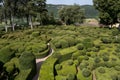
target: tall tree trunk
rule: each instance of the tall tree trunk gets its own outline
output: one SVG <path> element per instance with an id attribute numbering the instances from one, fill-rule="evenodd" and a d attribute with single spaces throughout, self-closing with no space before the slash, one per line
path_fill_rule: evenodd
<path id="1" fill-rule="evenodd" d="M 33 16 L 29 15 L 29 19 L 30 23 L 29 21 L 31 29 L 33 29 L 32 17 Z"/>
<path id="2" fill-rule="evenodd" d="M 5 28 L 6 33 L 8 31 L 7 28 L 7 21 L 6 16 L 6 12 L 4 11 L 3 17 L 4 16 Z"/>
<path id="3" fill-rule="evenodd" d="M 41 26 L 42 24 L 41 13 L 39 15 L 39 20 Z"/>
<path id="4" fill-rule="evenodd" d="M 26 15 L 27 25 L 29 25 L 29 15 Z"/>
<path id="5" fill-rule="evenodd" d="M 13 32 L 15 29 L 15 25 L 14 21 L 14 17 L 11 13 L 11 17 L 12 25 Z"/>
<path id="6" fill-rule="evenodd" d="M 8 32 L 8 29 L 6 25 L 5 26 L 5 31 Z"/>

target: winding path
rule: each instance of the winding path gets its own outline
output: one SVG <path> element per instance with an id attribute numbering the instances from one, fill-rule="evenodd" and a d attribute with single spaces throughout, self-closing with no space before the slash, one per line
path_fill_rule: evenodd
<path id="1" fill-rule="evenodd" d="M 95 71 L 92 72 L 92 77 L 93 79 L 91 80 L 96 80 L 96 78 Z"/>
<path id="2" fill-rule="evenodd" d="M 42 63 L 43 62 L 48 58 L 54 53 L 54 50 L 51 48 L 49 42 L 48 45 L 47 43 L 48 47 L 50 47 L 49 55 L 44 58 L 38 59 L 36 59 L 37 72 L 37 73 L 33 79 L 34 80 L 39 80 L 38 76 L 39 78 L 39 73 Z"/>

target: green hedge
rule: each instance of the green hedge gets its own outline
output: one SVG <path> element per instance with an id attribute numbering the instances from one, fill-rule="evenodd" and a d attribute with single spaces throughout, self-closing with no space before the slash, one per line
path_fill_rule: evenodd
<path id="1" fill-rule="evenodd" d="M 61 70 L 62 68 L 63 67 L 59 64 L 55 65 L 55 67 L 56 70 Z"/>
<path id="2" fill-rule="evenodd" d="M 77 78 L 77 80 L 92 80 L 92 75 L 91 75 L 88 77 L 84 77 L 82 73 L 82 71 L 78 71 Z"/>
<path id="3" fill-rule="evenodd" d="M 69 54 L 61 55 L 61 58 L 58 60 L 60 63 L 69 59 L 72 57 L 72 53 Z"/>
<path id="4" fill-rule="evenodd" d="M 40 32 L 38 31 L 34 32 L 32 32 L 32 36 L 34 37 L 38 37 L 40 34 Z"/>
<path id="5" fill-rule="evenodd" d="M 67 41 L 66 40 L 62 40 L 60 41 L 61 47 L 61 48 L 65 48 L 69 47 L 69 45 Z"/>
<path id="6" fill-rule="evenodd" d="M 33 54 L 37 57 L 35 58 L 43 58 L 47 56 L 49 54 L 50 48 L 48 48 L 48 49 L 44 51 L 37 54 Z"/>
<path id="7" fill-rule="evenodd" d="M 77 47 L 78 50 L 83 50 L 84 48 L 85 47 L 81 44 L 78 44 Z"/>
<path id="8" fill-rule="evenodd" d="M 67 80 L 76 80 L 76 78 L 74 74 L 71 73 L 67 75 Z"/>
<path id="9" fill-rule="evenodd" d="M 85 68 L 85 69 L 82 70 L 82 73 L 84 77 L 89 77 L 91 74 L 90 70 L 89 70 Z"/>
<path id="10" fill-rule="evenodd" d="M 56 58 L 51 57 L 49 58 L 44 62 L 43 63 L 41 67 L 39 76 L 39 80 L 54 80 L 54 66 L 57 60 Z"/>
<path id="11" fill-rule="evenodd" d="M 98 72 L 102 74 L 106 72 L 105 71 L 104 67 L 99 67 Z"/>
<path id="12" fill-rule="evenodd" d="M 42 43 L 36 43 L 30 42 L 32 43 L 27 43 L 25 46 L 25 51 L 29 51 L 33 53 L 36 57 L 37 58 L 42 58 L 48 55 L 50 49 L 49 48 L 44 42 Z"/>
<path id="13" fill-rule="evenodd" d="M 15 55 L 14 51 L 9 48 L 11 47 L 3 47 L 0 51 L 0 61 L 4 63 L 8 62 L 8 61 L 14 57 L 15 57 Z"/>
<path id="14" fill-rule="evenodd" d="M 101 41 L 105 44 L 107 44 L 112 43 L 112 39 L 108 37 L 105 37 L 101 38 Z"/>
<path id="15" fill-rule="evenodd" d="M 67 77 L 65 76 L 57 75 L 56 77 L 55 75 L 55 80 L 67 80 Z"/>
<path id="16" fill-rule="evenodd" d="M 26 69 L 28 70 L 21 70 L 19 74 L 16 76 L 14 80 L 31 80 L 33 79 L 28 77 L 29 75 L 32 70 L 30 69 Z"/>
<path id="17" fill-rule="evenodd" d="M 70 37 L 67 37 L 65 38 L 69 45 L 69 47 L 74 46 L 76 44 L 76 40 L 74 38 Z"/>
<path id="18" fill-rule="evenodd" d="M 14 71 L 15 68 L 19 69 L 19 67 L 20 67 L 18 58 L 12 58 L 9 62 L 5 63 L 3 67 L 5 67 L 6 71 L 9 73 L 15 72 Z"/>
<path id="19" fill-rule="evenodd" d="M 86 49 L 89 48 L 90 48 L 94 47 L 94 43 L 90 40 L 92 39 L 86 38 L 88 39 L 84 39 L 82 43 Z"/>
<path id="20" fill-rule="evenodd" d="M 72 54 L 72 59 L 75 60 L 81 55 L 79 51 L 77 51 Z"/>
<path id="21" fill-rule="evenodd" d="M 24 52 L 24 54 L 23 52 L 19 59 L 20 69 L 19 67 L 20 71 L 20 75 L 18 75 L 16 79 L 17 80 L 18 77 L 18 79 L 21 78 L 19 79 L 24 80 L 21 75 L 25 74 L 26 75 L 27 79 L 27 80 L 31 80 L 34 76 L 36 73 L 36 64 L 35 57 L 32 53 L 28 52 Z M 22 71 L 24 72 L 21 72 Z M 25 73 L 25 72 L 26 72 L 27 73 Z M 26 79 L 25 78 L 25 80 L 26 80 Z"/>

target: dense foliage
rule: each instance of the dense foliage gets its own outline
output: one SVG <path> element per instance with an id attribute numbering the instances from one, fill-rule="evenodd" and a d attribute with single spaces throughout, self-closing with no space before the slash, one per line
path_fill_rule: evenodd
<path id="1" fill-rule="evenodd" d="M 119 6 L 120 8 L 120 0 L 113 0 L 115 1 L 111 0 L 94 0 L 93 3 L 94 1 L 94 5 L 97 10 L 99 10 L 100 14 L 99 17 L 100 19 L 100 23 L 107 25 L 117 23 L 119 18 L 120 11 Z"/>
<path id="2" fill-rule="evenodd" d="M 27 22 L 26 23 L 28 25 L 30 24 L 32 29 L 33 27 L 33 18 L 38 20 L 40 24 L 43 24 L 45 20 L 45 17 L 44 19 L 45 16 L 46 17 L 47 11 L 45 7 L 46 7 L 46 0 L 34 0 L 36 1 L 32 0 L 24 0 L 26 1 L 22 0 L 13 0 L 15 1 L 7 0 L 1 0 L 0 3 L 0 10 L 1 10 L 0 14 L 1 14 L 0 16 L 2 16 L 1 19 L 2 23 L 3 21 L 7 24 L 10 24 L 12 26 L 15 24 L 19 24 L 19 22 L 21 22 L 21 19 L 24 20 L 25 17 Z M 26 21 L 22 21 L 22 23 L 25 23 L 25 22 Z M 43 18 L 40 16 L 44 16 Z M 10 22 L 7 21 L 9 20 Z"/>
<path id="3" fill-rule="evenodd" d="M 114 29 L 110 29 L 104 28 L 104 29 L 96 27 L 87 27 L 77 26 L 79 27 L 73 26 L 55 26 L 49 25 L 51 26 L 40 26 L 40 28 L 38 28 L 31 30 L 23 30 L 25 31 L 18 30 L 18 31 L 1 34 L 0 41 L 0 69 L 1 67 L 0 74 L 0 79 L 1 79 L 30 80 L 34 77 L 34 76 L 36 72 L 35 66 L 36 68 L 35 59 L 38 58 L 42 58 L 48 55 L 50 49 L 47 45 L 49 42 L 52 48 L 55 52 L 44 62 L 43 62 L 40 70 L 40 74 L 39 79 L 42 80 L 55 80 L 81 80 L 79 79 L 86 80 L 92 80 L 92 75 L 93 75 L 97 76 L 95 78 L 99 80 L 106 80 L 119 79 L 120 69 L 120 46 L 119 44 L 120 34 L 119 30 L 112 28 Z"/>
<path id="4" fill-rule="evenodd" d="M 83 21 L 84 17 L 85 19 L 84 12 L 79 5 L 72 5 L 74 6 L 69 6 L 63 7 L 59 10 L 59 14 L 60 18 L 64 23 L 70 25 L 68 24 L 79 23 L 83 23 Z"/>
<path id="5" fill-rule="evenodd" d="M 93 5 L 81 5 L 81 7 L 85 12 L 85 17 L 88 18 L 97 18 L 98 16 L 98 12 L 94 7 Z M 59 9 L 64 6 L 64 7 L 68 5 L 59 5 L 61 4 L 57 5 L 51 4 L 47 4 L 46 7 L 47 8 L 49 13 L 53 13 L 56 19 L 57 18 L 59 17 L 58 12 Z"/>

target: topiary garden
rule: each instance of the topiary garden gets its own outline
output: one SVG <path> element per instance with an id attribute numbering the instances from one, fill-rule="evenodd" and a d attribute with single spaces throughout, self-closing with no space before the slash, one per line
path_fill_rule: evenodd
<path id="1" fill-rule="evenodd" d="M 112 29 L 111 30 L 107 29 L 104 29 L 96 27 L 82 27 L 80 26 L 78 27 L 70 25 L 71 26 L 55 26 L 49 25 L 51 26 L 42 26 L 38 28 L 31 30 L 17 31 L 13 32 L 5 33 L 0 36 L 0 68 L 3 70 L 0 70 L 0 79 L 8 78 L 14 80 L 32 80 L 32 79 L 36 73 L 36 68 L 35 59 L 39 58 L 43 58 L 49 55 L 50 49 L 47 45 L 47 43 L 50 43 L 51 47 L 55 52 L 44 62 L 42 64 L 40 71 L 39 80 L 92 80 L 93 72 L 94 71 L 97 80 L 119 80 L 120 68 L 120 44 L 118 44 L 118 41 L 120 37 L 119 31 L 115 33 L 116 30 Z M 117 39 L 114 37 L 117 36 Z"/>

